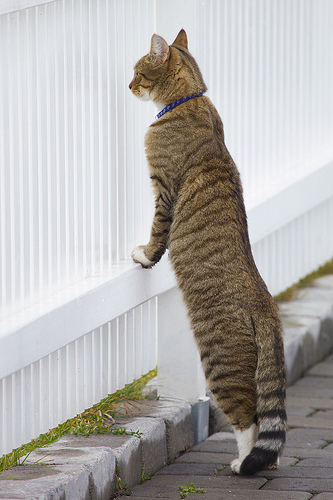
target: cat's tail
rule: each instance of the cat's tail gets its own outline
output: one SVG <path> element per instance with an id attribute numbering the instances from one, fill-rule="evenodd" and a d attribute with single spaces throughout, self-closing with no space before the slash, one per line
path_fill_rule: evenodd
<path id="1" fill-rule="evenodd" d="M 252 475 L 261 470 L 265 469 L 276 468 L 278 464 L 278 459 L 283 450 L 285 444 L 287 420 L 285 405 L 285 371 L 282 327 L 278 320 L 272 322 L 268 331 L 267 325 L 253 322 L 255 329 L 256 341 L 258 348 L 258 359 L 256 375 L 257 399 L 257 424 L 259 428 L 259 433 L 256 441 L 251 451 L 240 464 L 240 475 Z"/>
<path id="2" fill-rule="evenodd" d="M 262 470 L 277 468 L 279 457 L 283 450 L 285 442 L 286 426 L 286 414 L 284 409 L 279 411 L 267 413 L 261 420 L 260 425 L 260 429 L 257 441 L 251 451 L 242 462 L 240 468 L 240 475 L 252 475 Z"/>

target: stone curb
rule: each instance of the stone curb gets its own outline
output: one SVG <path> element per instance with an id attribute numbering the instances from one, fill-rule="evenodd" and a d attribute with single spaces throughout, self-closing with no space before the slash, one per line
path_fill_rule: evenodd
<path id="1" fill-rule="evenodd" d="M 137 434 L 131 435 L 97 435 L 86 437 L 69 435 L 62 438 L 57 442 L 45 448 L 38 449 L 31 453 L 24 465 L 16 467 L 0 473 L 0 499 L 59 500 L 109 500 L 117 490 L 117 486 L 131 488 L 173 461 L 181 451 L 185 450 L 194 445 L 194 437 L 191 405 L 185 402 L 163 400 L 138 403 L 138 412 L 130 416 L 121 417 L 118 424 L 128 432 L 141 433 L 139 438 Z M 333 276 L 328 276 L 316 280 L 308 287 L 300 291 L 294 300 L 278 304 L 285 335 L 285 352 L 288 386 L 300 378 L 309 367 L 323 359 L 333 348 Z M 218 412 L 212 411 L 210 425 L 214 433 L 227 423 Z"/>
<path id="2" fill-rule="evenodd" d="M 137 404 L 139 416 L 121 417 L 117 420 L 119 429 L 140 434 L 129 435 L 121 433 L 116 435 L 93 435 L 88 437 L 69 435 L 62 437 L 59 441 L 44 448 L 34 450 L 22 466 L 18 466 L 0 473 L 0 499 L 59 500 L 110 500 L 118 488 L 130 488 L 154 474 L 177 457 L 179 453 L 193 446 L 194 438 L 190 403 L 176 401 L 150 401 Z"/>
<path id="3" fill-rule="evenodd" d="M 284 332 L 285 358 L 287 377 L 287 384 L 290 385 L 300 378 L 309 367 L 323 359 L 331 350 L 333 346 L 333 275 L 329 275 L 313 281 L 310 286 L 299 291 L 296 298 L 291 301 L 285 302 L 280 302 L 278 305 L 283 326 Z"/>

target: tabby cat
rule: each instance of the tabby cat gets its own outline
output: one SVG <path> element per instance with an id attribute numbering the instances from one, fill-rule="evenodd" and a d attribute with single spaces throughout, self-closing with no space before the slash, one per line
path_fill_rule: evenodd
<path id="1" fill-rule="evenodd" d="M 148 165 L 155 196 L 155 211 L 149 244 L 133 249 L 132 258 L 146 268 L 150 268 L 159 261 L 167 248 L 186 305 L 208 385 L 218 404 L 232 424 L 237 439 L 239 458 L 231 463 L 232 472 L 244 475 L 251 475 L 262 469 L 276 467 L 285 442 L 286 424 L 285 399 L 285 371 L 282 329 L 277 308 L 256 267 L 251 250 L 239 173 L 224 143 L 223 127 L 219 114 L 209 99 L 203 95 L 207 89 L 197 64 L 189 52 L 186 32 L 182 29 L 170 47 L 161 36 L 152 35 L 150 53 L 140 59 L 134 69 L 134 76 L 129 86 L 133 94 L 144 101 L 150 100 L 163 109 L 146 133 L 145 142 Z"/>

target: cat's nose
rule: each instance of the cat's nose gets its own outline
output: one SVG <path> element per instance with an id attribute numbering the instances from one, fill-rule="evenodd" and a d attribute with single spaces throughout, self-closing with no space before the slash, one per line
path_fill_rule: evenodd
<path id="1" fill-rule="evenodd" d="M 132 80 L 129 85 L 129 86 L 130 91 L 133 85 L 133 80 Z"/>

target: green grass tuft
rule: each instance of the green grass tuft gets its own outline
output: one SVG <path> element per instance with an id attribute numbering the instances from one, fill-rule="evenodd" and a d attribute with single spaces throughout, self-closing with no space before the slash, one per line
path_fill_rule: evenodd
<path id="1" fill-rule="evenodd" d="M 69 434 L 88 436 L 92 434 L 139 434 L 134 432 L 128 432 L 125 428 L 112 427 L 115 422 L 119 408 L 120 403 L 127 400 L 137 400 L 144 399 L 142 395 L 142 390 L 149 380 L 156 376 L 157 371 L 156 368 L 132 383 L 127 385 L 122 389 L 110 395 L 94 406 L 73 418 L 68 420 L 62 424 L 24 445 L 3 456 L 0 460 L 0 472 L 15 466 L 23 465 L 27 457 L 34 449 L 46 446 L 56 441 L 64 435 Z M 130 411 L 130 401 L 125 407 Z M 26 457 L 23 461 L 21 457 Z"/>
<path id="2" fill-rule="evenodd" d="M 192 483 L 188 485 L 183 487 L 184 486 L 179 486 L 180 493 L 180 497 L 182 498 L 186 498 L 188 496 L 192 493 L 205 493 L 205 490 L 202 488 L 196 488 Z"/>
<path id="3" fill-rule="evenodd" d="M 283 302 L 291 300 L 296 296 L 298 291 L 310 285 L 312 281 L 318 278 L 322 277 L 326 275 L 333 274 L 333 258 L 315 271 L 311 273 L 297 283 L 292 286 L 283 292 L 279 294 L 274 297 L 277 302 Z"/>

